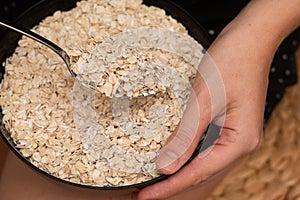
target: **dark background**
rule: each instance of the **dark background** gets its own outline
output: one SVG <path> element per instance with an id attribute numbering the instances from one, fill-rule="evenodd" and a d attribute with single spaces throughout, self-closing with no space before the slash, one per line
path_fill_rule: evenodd
<path id="1" fill-rule="evenodd" d="M 238 0 L 240 1 L 232 0 L 205 0 L 207 1 L 199 0 L 170 0 L 181 6 L 189 12 L 192 16 L 198 20 L 207 31 L 212 39 L 214 39 L 218 32 L 235 16 L 246 3 L 246 0 Z M 33 5 L 40 0 L 0 0 L 0 19 L 2 18 L 13 21 L 22 13 Z"/>
<path id="2" fill-rule="evenodd" d="M 40 0 L 0 0 L 0 17 L 2 18 L 9 19 L 13 20 L 23 12 L 31 6 Z"/>

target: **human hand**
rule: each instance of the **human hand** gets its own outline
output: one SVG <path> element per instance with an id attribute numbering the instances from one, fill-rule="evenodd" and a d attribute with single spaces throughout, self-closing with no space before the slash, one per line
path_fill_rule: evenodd
<path id="1" fill-rule="evenodd" d="M 251 71 L 251 66 L 257 66 L 249 62 L 243 66 L 239 65 L 241 59 L 245 60 L 248 54 L 234 48 L 230 53 L 225 47 L 225 43 L 232 43 L 226 39 L 218 41 L 210 48 L 209 53 L 201 65 L 199 73 L 194 85 L 194 92 L 191 96 L 183 118 L 179 126 L 166 145 L 161 151 L 157 161 L 157 165 L 161 172 L 165 174 L 171 174 L 177 172 L 166 180 L 146 188 L 139 193 L 138 199 L 165 199 L 183 191 L 196 187 L 227 168 L 239 158 L 257 148 L 260 142 L 262 130 L 262 125 L 265 97 L 267 85 L 267 73 L 263 73 Z M 188 160 L 195 149 L 199 141 L 212 119 L 214 124 L 222 127 L 220 137 L 216 142 L 212 149 L 210 148 L 195 157 L 190 163 L 180 170 L 181 166 Z M 215 64 L 218 60 L 222 60 L 217 69 Z M 261 63 L 259 66 L 268 64 Z M 218 86 L 221 82 L 223 85 L 219 87 Z M 225 69 L 230 67 L 230 71 Z M 222 76 L 223 81 L 219 80 Z M 209 70 L 213 68 L 216 70 Z M 210 77 L 203 77 L 206 75 Z M 207 72 L 213 72 L 213 74 Z"/>
<path id="2" fill-rule="evenodd" d="M 231 166 L 240 158 L 258 148 L 261 142 L 263 126 L 263 117 L 268 79 L 269 68 L 275 51 L 285 36 L 292 30 L 299 25 L 299 0 L 293 0 L 288 14 L 284 10 L 279 20 L 274 22 L 269 20 L 274 10 L 278 11 L 281 6 L 285 5 L 285 1 L 279 1 L 272 12 L 271 1 L 254 1 L 230 24 L 224 29 L 209 49 L 199 68 L 199 73 L 195 81 L 192 94 L 182 120 L 179 126 L 166 145 L 161 151 L 157 161 L 157 165 L 160 171 L 165 174 L 173 174 L 168 179 L 145 188 L 139 192 L 135 198 L 140 200 L 145 199 L 166 199 L 182 194 L 190 189 L 202 186 Z M 203 133 L 211 122 L 222 127 L 220 137 L 213 146 L 193 159 L 190 163 L 181 169 L 183 165 L 190 157 L 197 145 Z M 288 23 L 284 22 L 290 14 L 293 20 Z M 199 195 L 194 197 L 199 199 Z"/>

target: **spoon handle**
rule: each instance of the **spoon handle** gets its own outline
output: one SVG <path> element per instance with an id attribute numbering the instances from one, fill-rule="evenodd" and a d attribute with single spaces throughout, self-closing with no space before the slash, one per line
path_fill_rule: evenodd
<path id="1" fill-rule="evenodd" d="M 54 43 L 47 39 L 35 33 L 24 27 L 16 25 L 13 25 L 7 22 L 0 21 L 0 26 L 2 26 L 11 30 L 15 31 L 32 39 L 48 47 L 61 57 L 67 65 L 68 68 L 70 68 L 70 59 L 67 53 L 61 48 Z M 70 72 L 70 69 L 69 70 Z"/>

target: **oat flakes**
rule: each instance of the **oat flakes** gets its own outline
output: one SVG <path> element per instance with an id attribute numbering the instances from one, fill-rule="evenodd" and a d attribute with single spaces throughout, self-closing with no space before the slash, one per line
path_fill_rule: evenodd
<path id="1" fill-rule="evenodd" d="M 74 9 L 64 12 L 58 11 L 46 18 L 32 30 L 49 39 L 67 51 L 72 57 L 74 70 L 81 75 L 83 80 L 95 80 L 87 84 L 95 86 L 102 93 L 96 93 L 74 81 L 69 74 L 63 61 L 55 54 L 43 46 L 25 37 L 21 39 L 14 53 L 5 63 L 5 75 L 1 85 L 1 105 L 3 112 L 3 120 L 20 152 L 34 165 L 52 175 L 70 182 L 101 187 L 110 186 L 121 186 L 139 183 L 159 176 L 155 163 L 157 153 L 179 122 L 189 94 L 190 84 L 195 76 L 197 67 L 202 57 L 202 46 L 192 39 L 182 25 L 168 15 L 161 9 L 144 5 L 138 0 L 89 0 L 78 2 Z M 98 63 L 85 65 L 94 51 L 97 52 Z M 130 98 L 141 95 L 151 95 L 144 98 Z M 144 35 L 136 40 L 137 34 Z"/>

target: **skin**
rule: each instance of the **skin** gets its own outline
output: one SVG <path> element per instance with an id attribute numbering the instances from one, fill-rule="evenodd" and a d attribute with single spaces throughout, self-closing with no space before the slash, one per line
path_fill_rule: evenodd
<path id="1" fill-rule="evenodd" d="M 8 149 L 6 145 L 2 139 L 1 137 L 0 139 L 0 159 L 1 157 L 0 162 L 0 177 L 1 179 L 2 170 L 5 163 L 5 159 L 7 155 Z"/>
<path id="2" fill-rule="evenodd" d="M 213 63 L 217 68 L 222 79 L 225 92 L 225 103 L 220 102 L 212 103 L 211 94 L 204 80 L 211 78 L 201 71 L 194 84 L 195 95 L 192 95 L 180 125 L 161 152 L 157 161 L 157 166 L 163 174 L 174 174 L 166 180 L 147 187 L 132 196 L 133 200 L 160 199 L 181 199 L 188 196 L 189 192 L 196 194 L 191 199 L 200 199 L 202 192 L 201 188 L 211 187 L 211 183 L 222 178 L 234 163 L 244 156 L 256 150 L 261 144 L 263 129 L 263 117 L 270 66 L 275 52 L 285 37 L 300 25 L 300 0 L 252 0 L 231 23 L 226 26 L 208 50 L 209 54 L 200 65 L 200 69 L 204 69 Z M 180 169 L 193 152 L 207 126 L 213 120 L 215 124 L 222 125 L 221 134 L 213 148 L 193 159 L 191 163 Z M 199 106 L 199 112 L 195 112 L 195 106 Z"/>

